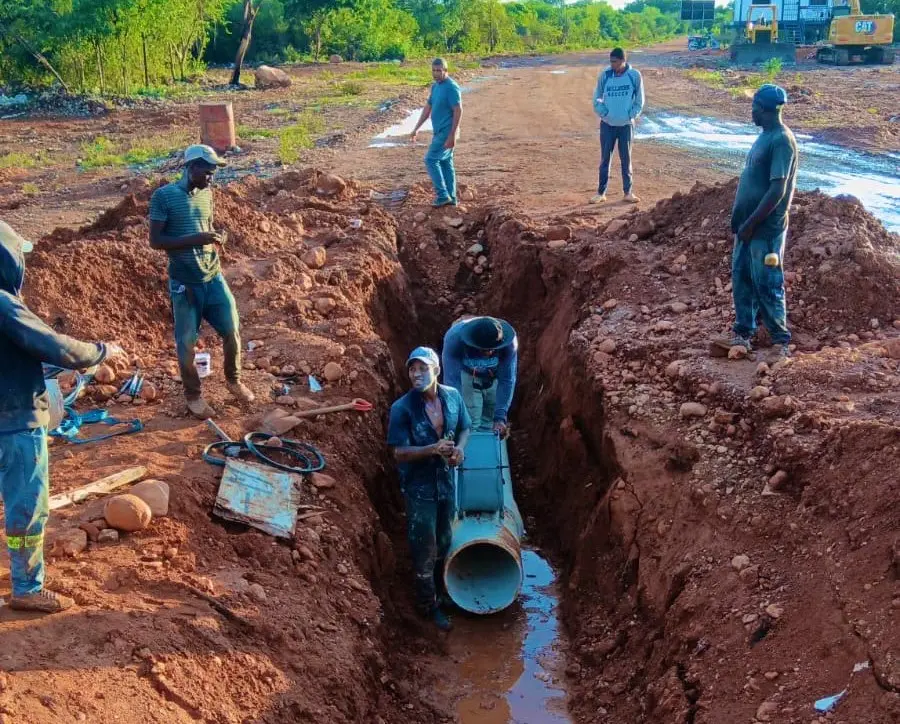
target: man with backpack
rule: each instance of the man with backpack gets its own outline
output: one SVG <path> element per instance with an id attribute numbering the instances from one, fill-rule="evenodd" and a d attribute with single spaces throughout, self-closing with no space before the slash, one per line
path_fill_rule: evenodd
<path id="1" fill-rule="evenodd" d="M 599 172 L 599 182 L 597 194 L 590 200 L 593 205 L 605 202 L 612 153 L 617 143 L 621 162 L 625 202 L 637 203 L 641 200 L 632 192 L 632 171 L 631 156 L 634 121 L 641 113 L 645 98 L 641 74 L 627 63 L 624 49 L 616 48 L 610 52 L 610 66 L 600 74 L 594 94 L 593 103 L 594 112 L 601 118 L 600 135 L 602 156 Z"/>

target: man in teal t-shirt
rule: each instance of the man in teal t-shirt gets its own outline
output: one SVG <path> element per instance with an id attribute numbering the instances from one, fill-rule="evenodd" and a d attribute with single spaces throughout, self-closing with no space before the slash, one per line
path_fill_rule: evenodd
<path id="1" fill-rule="evenodd" d="M 425 165 L 434 186 L 436 196 L 433 206 L 438 207 L 457 204 L 456 175 L 454 165 L 454 153 L 462 112 L 461 93 L 458 84 L 450 78 L 446 60 L 439 58 L 433 61 L 432 68 L 433 82 L 429 98 L 411 135 L 411 140 L 415 142 L 419 129 L 430 116 L 434 133 L 433 138 L 425 157 Z"/>
<path id="2" fill-rule="evenodd" d="M 152 195 L 149 210 L 151 247 L 166 251 L 169 258 L 169 288 L 173 311 L 178 361 L 188 409 L 194 416 L 203 419 L 211 417 L 216 413 L 202 398 L 200 377 L 194 364 L 195 350 L 201 324 L 205 319 L 223 339 L 225 375 L 229 392 L 240 402 L 252 403 L 256 397 L 241 381 L 239 321 L 235 300 L 221 271 L 217 246 L 225 243 L 225 235 L 213 229 L 213 195 L 210 187 L 216 168 L 225 164 L 210 146 L 197 144 L 189 147 L 184 154 L 184 174 L 180 180 L 157 189 Z"/>
<path id="3" fill-rule="evenodd" d="M 788 358 L 791 335 L 787 325 L 786 299 L 784 284 L 784 251 L 798 166 L 798 152 L 795 137 L 782 120 L 782 109 L 787 100 L 787 92 L 779 86 L 765 83 L 754 95 L 752 107 L 752 120 L 762 131 L 749 152 L 738 186 L 732 212 L 731 229 L 735 236 L 732 264 L 732 286 L 735 314 L 734 333 L 714 340 L 715 346 L 724 349 L 741 346 L 749 352 L 759 316 L 766 327 L 780 358 Z"/>

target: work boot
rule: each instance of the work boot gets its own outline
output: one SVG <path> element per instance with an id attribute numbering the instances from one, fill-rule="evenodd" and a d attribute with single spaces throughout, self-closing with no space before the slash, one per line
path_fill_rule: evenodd
<path id="1" fill-rule="evenodd" d="M 435 607 L 432 613 L 432 619 L 435 624 L 441 631 L 448 632 L 453 628 L 452 623 L 448 615 L 442 610 L 440 606 L 435 606 Z"/>
<path id="2" fill-rule="evenodd" d="M 628 203 L 636 204 L 640 202 L 640 198 L 636 196 L 633 192 L 628 192 L 624 197 L 624 201 Z"/>
<path id="3" fill-rule="evenodd" d="M 432 207 L 437 208 L 454 205 L 452 199 L 448 197 L 434 199 L 432 203 Z"/>
<path id="4" fill-rule="evenodd" d="M 776 354 L 776 362 L 790 359 L 791 355 L 791 352 L 788 344 L 780 344 L 775 346 Z"/>
<path id="5" fill-rule="evenodd" d="M 228 390 L 237 401 L 246 404 L 252 404 L 256 399 L 255 395 L 252 392 L 246 385 L 238 381 L 239 382 L 228 382 L 226 386 Z"/>
<path id="6" fill-rule="evenodd" d="M 712 343 L 716 346 L 727 351 L 736 346 L 744 346 L 749 355 L 752 350 L 751 342 L 749 338 L 745 338 L 735 333 L 734 335 L 715 338 Z"/>
<path id="7" fill-rule="evenodd" d="M 214 417 L 216 413 L 210 405 L 206 401 L 201 398 L 198 398 L 193 400 L 187 400 L 186 404 L 189 412 L 195 417 L 203 420 Z"/>
<path id="8" fill-rule="evenodd" d="M 604 203 L 608 200 L 605 193 L 598 193 L 590 199 L 589 203 L 593 205 Z"/>
<path id="9" fill-rule="evenodd" d="M 75 603 L 73 599 L 43 588 L 42 590 L 36 593 L 17 596 L 13 595 L 9 600 L 9 605 L 12 610 L 38 612 L 51 614 L 60 612 L 71 608 Z"/>

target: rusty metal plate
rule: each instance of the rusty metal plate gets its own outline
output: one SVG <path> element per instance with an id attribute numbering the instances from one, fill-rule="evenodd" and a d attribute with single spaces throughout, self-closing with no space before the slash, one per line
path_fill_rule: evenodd
<path id="1" fill-rule="evenodd" d="M 255 463 L 228 458 L 214 507 L 214 514 L 224 519 L 244 523 L 276 537 L 293 538 L 298 508 L 301 503 L 299 487 L 301 480 L 300 476 Z"/>

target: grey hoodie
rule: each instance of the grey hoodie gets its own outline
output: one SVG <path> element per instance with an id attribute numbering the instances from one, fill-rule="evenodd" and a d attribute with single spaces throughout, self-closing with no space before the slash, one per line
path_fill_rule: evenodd
<path id="1" fill-rule="evenodd" d="M 85 368 L 101 362 L 107 353 L 103 344 L 81 342 L 56 332 L 45 324 L 26 307 L 20 295 L 24 279 L 24 256 L 20 243 L 7 241 L 0 237 L 0 372 L 0 434 L 16 432 L 47 426 L 49 422 L 49 401 L 44 381 L 42 362 L 69 369 Z"/>
<path id="2" fill-rule="evenodd" d="M 617 76 L 611 67 L 606 69 L 600 74 L 594 94 L 593 103 L 594 110 L 604 123 L 613 126 L 624 126 L 632 124 L 634 119 L 640 115 L 645 99 L 641 73 L 626 63 L 623 74 Z"/>

